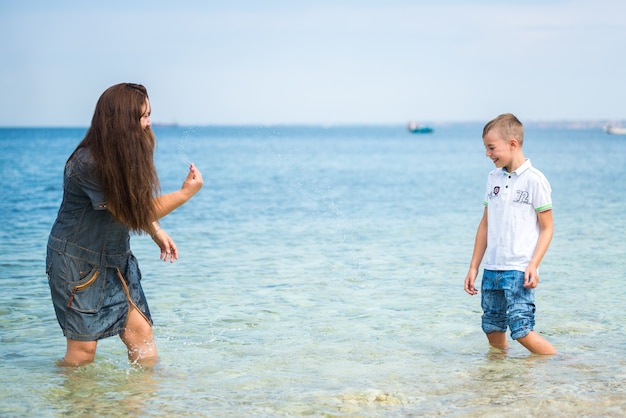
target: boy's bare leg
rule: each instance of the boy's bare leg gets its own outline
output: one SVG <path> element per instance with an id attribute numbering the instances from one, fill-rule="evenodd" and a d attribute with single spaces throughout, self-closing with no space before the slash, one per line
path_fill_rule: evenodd
<path id="1" fill-rule="evenodd" d="M 491 332 L 493 333 L 486 334 L 490 345 L 501 350 L 505 350 L 508 348 L 508 344 L 506 338 L 506 333 L 502 332 Z"/>
<path id="2" fill-rule="evenodd" d="M 531 331 L 525 336 L 516 340 L 530 351 L 535 354 L 544 355 L 551 355 L 557 353 L 553 346 L 545 339 L 537 333 L 533 331 Z"/>
<path id="3" fill-rule="evenodd" d="M 143 315 L 135 308 L 131 306 L 125 331 L 119 336 L 127 347 L 129 360 L 145 366 L 154 366 L 158 361 L 158 356 L 151 325 Z"/>

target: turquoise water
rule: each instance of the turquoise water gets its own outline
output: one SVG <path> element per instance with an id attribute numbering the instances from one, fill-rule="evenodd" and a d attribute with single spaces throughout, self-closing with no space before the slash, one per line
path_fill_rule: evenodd
<path id="1" fill-rule="evenodd" d="M 128 365 L 123 344 L 116 337 L 100 341 L 96 363 L 79 369 L 61 369 L 55 363 L 64 353 L 65 341 L 55 319 L 44 272 L 45 243 L 59 205 L 64 161 L 84 134 L 84 129 L 1 129 L 0 272 L 0 416 L 352 416 L 623 416 L 626 411 L 625 251 L 626 221 L 626 138 L 605 135 L 600 129 L 571 129 L 528 125 L 526 133 L 525 155 L 548 176 L 553 188 L 555 236 L 542 265 L 537 298 L 537 328 L 561 353 L 549 358 L 531 356 L 515 343 L 507 355 L 489 350 L 481 330 L 479 298 L 464 294 L 463 284 L 482 207 L 484 183 L 493 163 L 485 157 L 481 137 L 482 124 L 437 125 L 433 135 L 411 136 L 401 127 L 230 127 L 154 129 L 158 139 L 157 162 L 164 192 L 179 188 L 191 160 L 202 170 L 206 185 L 194 199 L 161 222 L 177 243 L 182 257 L 173 266 L 159 261 L 157 249 L 149 238 L 134 236 L 131 243 L 143 270 L 143 285 L 153 313 L 161 364 L 154 371 Z"/>

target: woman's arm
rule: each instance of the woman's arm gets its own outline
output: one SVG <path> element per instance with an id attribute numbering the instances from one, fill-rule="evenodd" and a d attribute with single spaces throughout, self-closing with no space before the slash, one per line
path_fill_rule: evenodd
<path id="1" fill-rule="evenodd" d="M 192 162 L 189 171 L 180 189 L 176 191 L 155 197 L 155 203 L 157 218 L 160 219 L 167 215 L 190 200 L 202 187 L 203 183 L 202 174 Z"/>
<path id="2" fill-rule="evenodd" d="M 157 221 L 152 223 L 151 230 L 145 232 L 148 232 L 152 239 L 157 245 L 160 249 L 160 258 L 164 261 L 169 260 L 172 264 L 178 257 L 178 250 L 176 245 L 167 233 L 161 228 Z"/>

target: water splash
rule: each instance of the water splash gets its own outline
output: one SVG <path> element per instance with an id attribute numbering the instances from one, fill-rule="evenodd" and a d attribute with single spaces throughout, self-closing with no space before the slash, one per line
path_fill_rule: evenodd
<path id="1" fill-rule="evenodd" d="M 193 128 L 187 128 L 183 133 L 181 138 L 179 139 L 177 147 L 178 151 L 178 156 L 181 162 L 187 167 L 191 165 L 192 163 L 191 159 L 190 159 L 185 146 L 185 140 L 196 130 Z"/>

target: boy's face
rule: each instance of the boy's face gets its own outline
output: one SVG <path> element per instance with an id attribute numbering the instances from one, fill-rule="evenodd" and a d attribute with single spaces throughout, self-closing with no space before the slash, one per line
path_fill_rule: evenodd
<path id="1" fill-rule="evenodd" d="M 496 129 L 491 129 L 483 138 L 483 140 L 486 151 L 486 156 L 492 160 L 497 168 L 510 167 L 512 163 L 514 155 L 513 152 L 515 146 L 512 139 L 504 139 Z"/>

